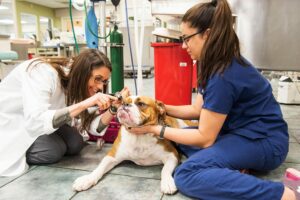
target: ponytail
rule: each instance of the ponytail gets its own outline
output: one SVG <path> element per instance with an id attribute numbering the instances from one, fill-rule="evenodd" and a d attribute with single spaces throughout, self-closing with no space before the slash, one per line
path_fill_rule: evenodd
<path id="1" fill-rule="evenodd" d="M 202 34 L 209 29 L 210 30 L 206 41 L 203 47 L 198 65 L 198 85 L 204 88 L 207 81 L 210 77 L 216 73 L 222 73 L 226 69 L 235 57 L 239 63 L 243 65 L 247 65 L 241 56 L 240 52 L 239 41 L 237 36 L 233 28 L 233 22 L 232 13 L 230 8 L 226 0 L 213 0 L 212 2 L 206 3 L 201 3 L 194 6 L 187 11 L 183 18 L 182 22 L 190 23 L 189 24 L 191 28 L 197 28 Z"/>

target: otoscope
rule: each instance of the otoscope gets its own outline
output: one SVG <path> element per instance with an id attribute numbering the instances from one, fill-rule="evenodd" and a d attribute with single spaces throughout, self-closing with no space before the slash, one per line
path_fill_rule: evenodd
<path id="1" fill-rule="evenodd" d="M 99 111 L 99 107 L 97 106 L 93 106 L 88 108 L 87 109 L 88 113 L 91 114 L 97 111 L 98 109 Z M 123 98 L 120 92 L 116 92 L 115 94 L 110 94 L 108 95 L 115 96 L 116 97 L 118 101 L 122 101 L 123 99 Z"/>

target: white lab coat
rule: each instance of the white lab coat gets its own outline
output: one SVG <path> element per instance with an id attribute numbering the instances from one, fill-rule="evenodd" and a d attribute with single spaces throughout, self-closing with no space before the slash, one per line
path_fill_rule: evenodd
<path id="1" fill-rule="evenodd" d="M 55 111 L 66 106 L 65 101 L 65 95 L 62 89 L 56 70 L 47 64 L 40 64 L 26 71 L 28 65 L 32 60 L 21 63 L 0 83 L 0 176 L 15 176 L 24 172 L 28 167 L 26 163 L 25 154 L 27 150 L 38 137 L 44 134 L 50 134 L 57 130 L 53 128 L 52 122 Z"/>

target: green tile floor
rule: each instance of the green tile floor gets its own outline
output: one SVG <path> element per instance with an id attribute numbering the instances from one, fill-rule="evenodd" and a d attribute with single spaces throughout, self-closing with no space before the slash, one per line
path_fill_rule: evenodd
<path id="1" fill-rule="evenodd" d="M 66 157 L 60 162 L 56 164 L 45 166 L 32 166 L 28 172 L 18 177 L 14 177 L 6 178 L 0 177 L 0 200 L 66 200 L 70 199 L 75 200 L 181 200 L 190 199 L 178 193 L 174 195 L 163 195 L 160 191 L 160 172 L 162 166 L 144 167 L 138 166 L 130 162 L 126 162 L 122 163 L 117 167 L 111 171 L 95 186 L 87 191 L 77 193 L 72 190 L 72 183 L 78 177 L 91 172 L 98 164 L 105 154 L 110 149 L 111 144 L 105 144 L 104 148 L 100 151 L 97 149 L 95 144 L 87 144 L 78 156 L 70 157 Z M 300 169 L 300 105 L 281 105 L 284 117 L 289 126 L 290 142 L 290 151 L 286 160 L 279 168 L 267 174 L 263 174 L 257 175 L 262 178 L 272 180 L 280 180 L 286 168 L 293 167 Z M 144 79 L 144 95 L 154 96 L 153 85 L 154 79 Z M 132 86 L 132 79 L 125 79 L 125 85 Z M 134 91 L 133 87 L 129 88 Z"/>

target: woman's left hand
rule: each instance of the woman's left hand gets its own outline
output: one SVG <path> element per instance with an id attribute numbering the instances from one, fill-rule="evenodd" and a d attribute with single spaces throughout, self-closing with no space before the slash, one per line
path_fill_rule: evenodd
<path id="1" fill-rule="evenodd" d="M 131 93 L 128 87 L 125 86 L 120 92 L 123 99 L 124 99 L 129 96 L 131 95 Z"/>
<path id="2" fill-rule="evenodd" d="M 122 99 L 124 99 L 129 96 L 130 96 L 130 90 L 126 87 L 125 87 L 120 91 L 120 95 L 122 96 Z M 115 100 L 117 101 L 114 101 L 113 100 L 112 105 L 118 108 L 122 103 L 120 100 Z"/>
<path id="3" fill-rule="evenodd" d="M 154 130 L 156 126 L 151 125 L 147 125 L 145 126 L 135 127 L 131 127 L 125 128 L 131 133 L 137 135 L 142 135 L 147 133 L 151 133 L 155 134 L 155 130 Z"/>

